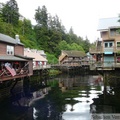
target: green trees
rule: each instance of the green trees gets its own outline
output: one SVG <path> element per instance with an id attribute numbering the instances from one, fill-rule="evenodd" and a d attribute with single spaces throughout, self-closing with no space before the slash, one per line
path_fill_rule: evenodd
<path id="1" fill-rule="evenodd" d="M 65 28 L 65 27 L 57 15 L 53 16 L 49 13 L 48 15 L 47 9 L 45 6 L 39 7 L 35 10 L 35 15 L 36 25 L 32 25 L 30 20 L 25 18 L 21 20 L 19 20 L 19 9 L 16 1 L 15 0 L 11 0 L 4 4 L 3 3 L 3 8 L 1 8 L 0 13 L 0 33 L 2 33 L 10 36 L 14 38 L 15 34 L 19 34 L 21 42 L 27 47 L 31 48 L 36 49 L 44 50 L 47 54 L 49 61 L 49 63 L 56 63 L 59 55 L 60 55 L 62 49 L 63 50 L 78 50 L 88 52 L 90 45 L 91 45 L 88 39 L 87 40 L 87 36 L 85 40 L 81 37 L 76 35 L 72 27 L 70 29 L 68 33 Z"/>
<path id="2" fill-rule="evenodd" d="M 1 12 L 3 19 L 3 21 L 7 23 L 14 24 L 12 25 L 17 25 L 18 24 L 19 16 L 19 11 L 17 3 L 15 0 L 11 0 L 9 1 L 5 4 L 4 5 L 2 9 L 2 14 Z"/>
<path id="3" fill-rule="evenodd" d="M 60 42 L 59 45 L 60 50 L 73 50 L 84 51 L 84 49 L 82 48 L 83 47 L 75 43 L 69 44 L 65 41 L 64 40 Z"/>

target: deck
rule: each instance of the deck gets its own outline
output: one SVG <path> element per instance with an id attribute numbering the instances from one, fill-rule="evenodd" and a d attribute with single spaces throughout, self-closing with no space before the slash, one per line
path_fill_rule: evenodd
<path id="1" fill-rule="evenodd" d="M 90 70 L 114 70 L 118 68 L 120 68 L 120 63 L 113 62 L 107 61 L 109 62 L 97 62 L 90 64 Z"/>
<path id="2" fill-rule="evenodd" d="M 66 70 L 74 69 L 81 68 L 87 67 L 86 66 L 90 68 L 88 69 L 92 71 L 93 70 L 99 70 L 97 71 L 104 70 L 114 70 L 120 68 L 120 63 L 112 62 L 88 62 L 84 63 L 83 61 L 83 64 L 76 65 L 68 64 L 62 64 L 54 65 L 50 66 L 53 67 L 57 69 L 63 70 L 67 69 Z"/>

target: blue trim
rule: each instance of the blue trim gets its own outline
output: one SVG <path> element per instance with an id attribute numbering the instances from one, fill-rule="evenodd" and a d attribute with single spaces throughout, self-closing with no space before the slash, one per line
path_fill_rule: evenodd
<path id="1" fill-rule="evenodd" d="M 113 54 L 113 52 L 104 52 L 104 54 Z"/>

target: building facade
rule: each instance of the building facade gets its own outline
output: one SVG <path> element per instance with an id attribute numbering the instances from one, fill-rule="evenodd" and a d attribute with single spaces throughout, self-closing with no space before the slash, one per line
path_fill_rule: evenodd
<path id="1" fill-rule="evenodd" d="M 24 45 L 21 43 L 18 35 L 15 36 L 15 39 L 7 35 L 3 34 L 0 33 L 0 81 L 3 81 L 13 79 L 19 78 L 32 75 L 33 73 L 33 69 L 32 64 L 33 58 L 28 57 L 24 56 Z"/>
<path id="2" fill-rule="evenodd" d="M 98 31 L 100 32 L 101 40 L 97 40 L 96 43 L 96 48 L 92 49 L 90 49 L 90 52 L 91 54 L 96 56 L 96 60 L 97 62 L 101 62 L 101 65 L 104 67 L 111 67 L 115 65 L 120 62 L 120 24 L 119 20 L 120 18 L 103 18 L 105 19 L 101 19 L 99 20 Z"/>

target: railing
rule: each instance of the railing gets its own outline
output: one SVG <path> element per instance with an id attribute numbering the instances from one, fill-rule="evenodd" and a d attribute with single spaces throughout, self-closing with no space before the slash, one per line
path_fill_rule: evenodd
<path id="1" fill-rule="evenodd" d="M 103 53 L 103 51 L 102 47 L 98 48 L 90 48 L 89 51 L 91 53 Z"/>
<path id="2" fill-rule="evenodd" d="M 108 61 L 102 62 L 104 61 L 98 61 L 100 62 L 95 62 L 90 64 L 90 68 L 92 69 L 96 69 L 100 68 L 104 69 L 109 68 L 113 69 L 116 68 L 120 68 L 120 63 L 118 63 L 114 61 Z"/>
<path id="3" fill-rule="evenodd" d="M 28 75 L 29 71 L 28 68 L 22 68 L 15 70 L 14 68 L 12 72 L 12 68 L 11 70 L 6 70 L 8 69 L 4 68 L 0 70 L 0 80 L 7 79 L 5 80 L 13 78 L 19 78 L 19 77 Z"/>
<path id="4" fill-rule="evenodd" d="M 41 65 L 33 67 L 33 70 L 46 69 L 51 68 L 51 65 Z"/>
<path id="5" fill-rule="evenodd" d="M 99 53 L 103 53 L 107 51 L 109 52 L 113 51 L 111 52 L 118 53 L 116 52 L 120 51 L 120 47 L 113 47 L 103 48 L 103 46 L 102 46 L 98 48 L 90 48 L 89 51 L 91 54 L 94 53 L 98 54 Z"/>

